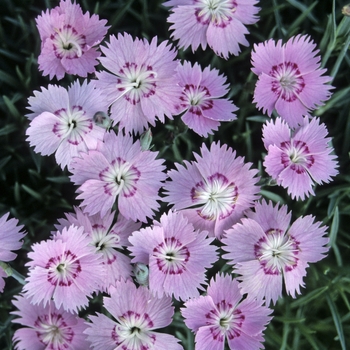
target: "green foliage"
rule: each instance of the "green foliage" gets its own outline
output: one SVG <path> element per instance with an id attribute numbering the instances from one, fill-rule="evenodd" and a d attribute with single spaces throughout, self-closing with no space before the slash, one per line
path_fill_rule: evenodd
<path id="1" fill-rule="evenodd" d="M 202 142 L 208 143 L 219 140 L 237 150 L 237 154 L 243 156 L 260 170 L 263 197 L 276 202 L 287 203 L 295 217 L 312 214 L 329 227 L 330 253 L 326 259 L 309 267 L 302 295 L 294 299 L 286 296 L 279 300 L 274 308 L 274 318 L 265 333 L 265 348 L 290 350 L 301 349 L 345 349 L 350 346 L 350 261 L 350 245 L 348 221 L 350 217 L 350 178 L 349 174 L 350 134 L 350 57 L 349 53 L 350 33 L 350 18 L 341 15 L 341 8 L 344 4 L 340 1 L 260 0 L 260 21 L 249 28 L 251 34 L 247 37 L 252 46 L 242 49 L 242 54 L 237 57 L 232 56 L 226 61 L 216 56 L 209 50 L 195 52 L 179 50 L 179 58 L 199 62 L 203 68 L 210 64 L 226 75 L 230 84 L 229 96 L 239 108 L 237 121 L 222 124 L 218 132 L 207 139 L 202 138 L 187 129 L 179 118 L 152 128 L 153 146 L 167 162 L 167 167 L 173 167 L 173 163 L 193 159 L 192 152 L 197 152 Z M 332 183 L 315 188 L 316 195 L 303 202 L 290 200 L 285 191 L 270 182 L 261 166 L 265 152 L 261 139 L 261 127 L 266 117 L 259 114 L 251 101 L 256 79 L 250 70 L 250 51 L 253 44 L 272 38 L 285 40 L 299 33 L 309 34 L 318 45 L 322 59 L 322 65 L 333 78 L 334 93 L 331 99 L 315 113 L 327 125 L 339 163 L 339 174 Z M 37 57 L 40 51 L 40 40 L 35 24 L 35 17 L 43 11 L 58 4 L 57 0 L 2 0 L 0 20 L 0 216 L 9 211 L 25 225 L 28 234 L 23 248 L 11 266 L 21 273 L 26 274 L 27 253 L 33 243 L 48 238 L 57 220 L 75 204 L 75 187 L 69 182 L 67 170 L 63 171 L 57 166 L 53 157 L 42 157 L 30 150 L 25 134 L 28 123 L 26 116 L 27 98 L 42 86 L 48 86 L 49 80 L 38 71 Z M 159 41 L 170 39 L 169 25 L 166 21 L 168 10 L 162 5 L 162 1 L 124 0 L 77 0 L 85 11 L 99 14 L 100 18 L 106 18 L 110 26 L 109 33 L 128 32 L 135 36 L 151 38 L 157 34 Z M 8 277 L 4 294 L 0 294 L 0 349 L 12 349 L 12 336 L 16 327 L 11 323 L 12 297 L 20 292 L 20 285 Z M 172 325 L 166 330 L 181 339 L 185 349 L 194 350 L 194 336 L 183 324 L 180 313 L 177 311 Z M 222 260 L 215 268 L 228 269 Z"/>

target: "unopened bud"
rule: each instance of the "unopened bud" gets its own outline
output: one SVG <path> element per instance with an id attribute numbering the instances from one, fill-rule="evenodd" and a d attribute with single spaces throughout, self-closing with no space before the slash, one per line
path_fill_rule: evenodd
<path id="1" fill-rule="evenodd" d="M 345 5 L 342 9 L 342 14 L 346 16 L 350 17 L 350 4 Z"/>
<path id="2" fill-rule="evenodd" d="M 147 129 L 140 137 L 140 141 L 142 150 L 144 151 L 149 150 L 152 142 L 152 133 L 150 129 Z"/>
<path id="3" fill-rule="evenodd" d="M 148 281 L 149 271 L 147 265 L 146 265 L 142 263 L 136 263 L 134 266 L 133 270 L 136 280 L 140 285 L 144 286 L 148 286 Z"/>
<path id="4" fill-rule="evenodd" d="M 111 119 L 106 113 L 102 111 L 99 111 L 95 113 L 93 117 L 93 122 L 94 120 L 95 124 L 103 128 L 108 129 L 111 125 Z"/>

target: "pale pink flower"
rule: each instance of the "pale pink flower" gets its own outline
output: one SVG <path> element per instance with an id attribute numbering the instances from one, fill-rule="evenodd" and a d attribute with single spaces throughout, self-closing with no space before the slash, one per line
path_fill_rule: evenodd
<path id="1" fill-rule="evenodd" d="M 62 308 L 56 308 L 54 302 L 49 301 L 45 307 L 42 304 L 34 305 L 26 298 L 19 294 L 12 302 L 19 310 L 10 313 L 19 317 L 12 320 L 12 322 L 24 326 L 15 331 L 13 339 L 16 350 L 62 350 L 66 349 L 83 350 L 88 349 L 89 343 L 85 340 L 86 336 L 82 332 L 87 328 L 83 319 L 66 311 Z"/>
<path id="2" fill-rule="evenodd" d="M 91 347 L 96 350 L 144 350 L 148 349 L 157 350 L 179 350 L 183 349 L 178 340 L 173 336 L 168 334 L 155 332 L 155 329 L 167 327 L 171 322 L 174 311 L 170 297 L 157 298 L 145 287 L 137 287 L 130 281 L 122 282 L 117 282 L 115 290 L 110 297 L 104 297 L 103 300 L 105 308 L 114 319 L 112 319 L 103 314 L 98 313 L 97 316 L 88 316 L 93 323 L 88 323 L 88 328 L 83 332 L 88 335 L 87 339 L 91 342 Z"/>
<path id="3" fill-rule="evenodd" d="M 99 288 L 103 291 L 108 291 L 111 286 L 115 285 L 116 281 L 130 279 L 132 274 L 131 259 L 120 251 L 130 244 L 128 240 L 129 235 L 134 231 L 140 229 L 141 223 L 136 223 L 130 220 L 126 220 L 122 215 L 118 215 L 118 219 L 114 222 L 115 216 L 115 212 L 109 212 L 102 218 L 99 213 L 92 216 L 83 213 L 81 209 L 74 207 L 75 213 L 65 213 L 66 219 L 59 219 L 59 225 L 54 226 L 60 231 L 64 227 L 68 227 L 73 224 L 77 226 L 82 226 L 90 239 L 90 245 L 96 248 L 96 254 L 102 254 L 102 263 L 104 270 L 102 280 L 103 284 Z"/>
<path id="4" fill-rule="evenodd" d="M 205 296 L 188 300 L 181 310 L 186 326 L 192 330 L 195 334 L 196 349 L 205 350 L 224 350 L 226 340 L 231 350 L 249 350 L 262 349 L 265 347 L 260 343 L 264 341 L 263 332 L 271 319 L 272 310 L 262 305 L 262 301 L 257 301 L 249 296 L 243 299 L 239 289 L 238 281 L 227 275 L 217 274 L 210 282 Z"/>
<path id="5" fill-rule="evenodd" d="M 95 47 L 102 41 L 107 31 L 106 20 L 99 20 L 99 17 L 95 14 L 90 17 L 89 12 L 83 14 L 81 6 L 70 0 L 61 0 L 59 6 L 45 12 L 36 18 L 37 27 L 42 41 L 41 48 L 41 52 L 38 58 L 39 68 L 43 73 L 43 75 L 49 75 L 51 80 L 55 75 L 58 80 L 62 79 L 66 73 L 78 75 L 82 77 L 86 77 L 88 73 L 93 73 L 98 62 L 97 59 L 100 54 Z"/>
<path id="6" fill-rule="evenodd" d="M 183 65 L 179 65 L 177 69 L 177 75 L 179 79 L 179 85 L 183 88 L 179 103 L 177 106 L 177 113 L 184 113 L 181 117 L 183 122 L 192 130 L 201 136 L 207 137 L 208 133 L 212 134 L 213 130 L 217 130 L 220 125 L 220 121 L 231 121 L 237 118 L 235 113 L 238 109 L 232 102 L 222 97 L 227 94 L 228 85 L 224 76 L 219 74 L 218 70 L 207 67 L 202 71 L 201 67 L 196 62 L 192 67 L 189 62 L 185 61 Z"/>
<path id="7" fill-rule="evenodd" d="M 175 111 L 175 105 L 182 92 L 175 77 L 175 70 L 178 64 L 175 60 L 176 51 L 170 48 L 166 40 L 157 45 L 157 37 L 154 37 L 150 43 L 145 39 L 133 39 L 130 34 L 124 33 L 117 36 L 111 35 L 106 47 L 102 46 L 101 49 L 105 56 L 100 58 L 101 63 L 107 71 L 96 72 L 97 79 L 95 84 L 102 89 L 111 108 L 111 119 L 118 124 L 120 129 L 124 128 L 126 132 L 141 133 L 150 124 L 155 127 L 156 117 L 164 124 L 164 117 L 172 118 Z"/>
<path id="8" fill-rule="evenodd" d="M 159 199 L 158 191 L 166 177 L 162 159 L 155 159 L 159 152 L 142 151 L 140 141 L 133 142 L 133 138 L 128 134 L 124 136 L 121 132 L 117 135 L 113 131 L 106 134 L 105 139 L 99 150 L 94 150 L 81 154 L 81 158 L 75 158 L 72 163 L 72 173 L 71 180 L 76 184 L 81 185 L 78 189 L 79 194 L 77 198 L 84 200 L 81 204 L 84 212 L 93 215 L 100 212 L 102 217 L 112 209 L 114 203 L 118 197 L 118 210 L 126 219 L 137 220 L 145 222 L 154 215 L 153 211 L 159 208 L 158 198 Z"/>
<path id="9" fill-rule="evenodd" d="M 228 60 L 229 54 L 239 55 L 240 51 L 239 45 L 248 46 L 249 44 L 245 37 L 249 32 L 245 25 L 253 24 L 258 21 L 257 13 L 260 9 L 254 6 L 259 2 L 256 0 L 171 0 L 165 2 L 164 5 L 172 7 L 172 12 L 168 18 L 168 22 L 172 23 L 170 30 L 173 30 L 172 38 L 179 41 L 179 46 L 185 49 L 191 46 L 193 52 L 201 45 L 202 49 L 205 50 L 207 45 L 218 55 Z"/>
<path id="10" fill-rule="evenodd" d="M 229 264 L 234 265 L 234 272 L 239 275 L 240 287 L 243 293 L 247 293 L 252 297 L 261 300 L 265 299 L 267 306 L 271 301 L 275 304 L 282 292 L 283 283 L 288 294 L 295 298 L 296 293 L 300 295 L 300 287 L 304 287 L 303 278 L 306 274 L 306 269 L 309 263 L 314 263 L 326 257 L 329 247 L 327 247 L 328 239 L 325 235 L 327 227 L 321 226 L 322 222 L 314 222 L 314 217 L 310 215 L 304 217 L 300 217 L 290 225 L 291 217 L 291 212 L 287 213 L 287 206 L 274 206 L 263 201 L 255 206 L 255 212 L 248 213 L 248 218 L 244 218 L 230 229 L 226 231 L 226 236 L 221 241 L 226 245 L 222 248 L 228 253 L 223 255 L 224 259 L 230 260 Z"/>
<path id="11" fill-rule="evenodd" d="M 220 240 L 225 230 L 229 228 L 243 217 L 244 211 L 250 208 L 259 197 L 259 187 L 256 183 L 260 180 L 255 176 L 258 171 L 250 168 L 252 163 L 244 163 L 243 157 L 236 157 L 236 152 L 225 145 L 221 146 L 217 143 L 212 143 L 209 150 L 204 143 L 201 148 L 201 155 L 194 154 L 196 161 L 192 162 L 184 161 L 184 166 L 176 163 L 176 170 L 169 170 L 168 175 L 171 180 L 164 185 L 166 196 L 164 200 L 174 205 L 174 209 L 179 210 L 186 216 L 196 229 L 207 230 L 210 236 L 214 236 Z"/>
<path id="12" fill-rule="evenodd" d="M 31 146 L 34 146 L 34 151 L 46 156 L 55 153 L 56 162 L 63 168 L 70 165 L 72 158 L 79 155 L 80 152 L 85 152 L 89 149 L 96 149 L 102 141 L 106 130 L 98 125 L 94 122 L 94 116 L 96 112 L 106 110 L 107 106 L 101 91 L 93 87 L 91 83 L 84 82 L 81 86 L 77 80 L 67 90 L 61 86 L 49 85 L 48 89 L 42 88 L 42 92 L 34 91 L 34 97 L 29 98 L 29 109 L 34 112 L 27 115 L 31 122 L 26 133 Z"/>
<path id="13" fill-rule="evenodd" d="M 95 248 L 90 246 L 90 240 L 86 233 L 84 233 L 84 228 L 72 225 L 68 228 L 63 228 L 61 232 L 57 232 L 54 239 L 43 241 L 32 245 L 32 252 L 28 252 L 28 256 L 31 260 L 25 265 L 29 267 L 29 271 L 24 288 L 27 296 L 33 304 L 43 303 L 44 307 L 51 299 L 57 308 L 63 307 L 64 310 L 76 312 L 83 307 L 86 307 L 88 303 L 88 297 L 91 297 L 93 292 L 97 292 L 102 284 L 103 268 L 101 262 L 101 256 L 95 253 Z"/>
<path id="14" fill-rule="evenodd" d="M 332 86 L 328 84 L 332 79 L 330 76 L 322 76 L 327 70 L 320 68 L 320 56 L 317 55 L 318 50 L 315 50 L 316 45 L 308 35 L 298 35 L 289 39 L 287 43 L 283 44 L 281 40 L 276 42 L 272 39 L 254 46 L 254 51 L 252 51 L 252 70 L 259 78 L 257 82 L 254 94 L 254 100 L 257 104 L 257 108 L 262 110 L 270 116 L 275 108 L 279 116 L 285 120 L 292 127 L 298 126 L 298 124 L 303 123 L 303 116 L 308 115 L 309 111 L 313 110 L 322 105 L 324 100 L 330 99 Z"/>
<path id="15" fill-rule="evenodd" d="M 18 225 L 18 220 L 14 218 L 8 219 L 10 213 L 7 213 L 0 217 L 0 262 L 8 262 L 13 260 L 17 257 L 17 253 L 11 252 L 14 250 L 18 250 L 22 247 L 23 243 L 22 239 L 26 234 L 26 232 L 22 231 L 23 225 Z M 4 291 L 5 282 L 3 278 L 8 276 L 7 275 L 1 266 L 0 268 L 0 293 Z"/>
<path id="16" fill-rule="evenodd" d="M 293 198 L 300 198 L 303 200 L 310 195 L 315 195 L 313 188 L 314 183 L 320 184 L 330 182 L 334 176 L 338 174 L 336 156 L 332 154 L 333 150 L 330 144 L 331 138 L 326 137 L 328 132 L 324 123 L 320 124 L 319 118 L 304 118 L 303 124 L 293 131 L 288 127 L 287 123 L 278 118 L 274 122 L 267 122 L 263 128 L 263 139 L 264 145 L 268 152 L 263 163 L 267 172 L 278 184 L 287 189 L 289 195 Z"/>
<path id="17" fill-rule="evenodd" d="M 183 216 L 181 212 L 171 212 L 164 214 L 160 217 L 160 222 L 154 222 L 153 226 L 135 232 L 130 236 L 129 240 L 132 245 L 128 248 L 133 256 L 132 262 L 149 265 L 149 287 L 151 291 L 159 297 L 166 295 L 173 295 L 175 299 L 179 299 L 186 300 L 199 295 L 198 289 L 202 289 L 202 285 L 206 284 L 205 270 L 209 268 L 217 261 L 216 247 L 210 244 L 213 239 L 207 238 L 207 232 L 203 232 L 195 231 L 192 224 Z"/>

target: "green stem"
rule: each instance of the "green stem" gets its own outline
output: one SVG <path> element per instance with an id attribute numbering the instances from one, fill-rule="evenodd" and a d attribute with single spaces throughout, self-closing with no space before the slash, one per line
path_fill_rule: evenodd
<path id="1" fill-rule="evenodd" d="M 23 285 L 27 282 L 25 282 L 25 277 L 12 268 L 10 265 L 4 262 L 0 261 L 0 268 L 1 266 L 7 275 L 8 276 L 10 276 L 14 278 L 20 283 Z"/>

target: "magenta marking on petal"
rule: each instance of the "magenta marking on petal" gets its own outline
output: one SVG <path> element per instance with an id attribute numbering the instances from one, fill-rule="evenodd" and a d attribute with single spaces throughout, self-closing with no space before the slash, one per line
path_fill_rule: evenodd
<path id="1" fill-rule="evenodd" d="M 314 156 L 310 154 L 309 148 L 305 142 L 298 140 L 289 141 L 281 142 L 280 146 L 283 151 L 281 155 L 281 162 L 284 167 L 285 168 L 289 167 L 297 173 L 300 174 L 304 173 L 306 170 L 306 168 L 309 169 L 314 165 L 315 160 Z"/>
<path id="2" fill-rule="evenodd" d="M 153 250 L 153 255 L 155 256 L 158 270 L 166 274 L 174 275 L 183 274 L 186 270 L 186 265 L 190 257 L 190 253 L 187 247 L 183 246 L 181 242 L 175 237 L 171 237 L 169 238 L 165 238 L 164 242 L 162 242 L 157 246 Z"/>
<path id="3" fill-rule="evenodd" d="M 35 334 L 37 335 L 39 341 L 47 348 L 52 347 L 53 343 L 57 343 L 63 347 L 54 347 L 58 349 L 68 348 L 70 343 L 72 343 L 75 334 L 73 330 L 65 321 L 63 316 L 54 312 L 38 316 L 34 323 L 34 326 L 36 330 Z M 58 333 L 59 335 L 59 339 L 57 339 Z"/>
<path id="4" fill-rule="evenodd" d="M 301 75 L 300 71 L 297 64 L 292 62 L 285 62 L 273 66 L 269 74 L 272 77 L 276 79 L 272 81 L 271 91 L 287 102 L 292 102 L 296 100 L 298 95 L 302 92 L 305 87 L 304 79 Z"/>
<path id="5" fill-rule="evenodd" d="M 65 287 L 73 284 L 74 278 L 75 280 L 82 271 L 81 267 L 80 262 L 75 254 L 74 254 L 69 250 L 62 254 L 62 255 L 50 258 L 48 262 L 45 267 L 48 271 L 47 276 L 47 280 L 53 285 L 57 286 L 57 285 Z"/>
<path id="6" fill-rule="evenodd" d="M 58 110 L 53 113 L 53 114 L 57 116 L 61 116 L 61 114 L 65 114 L 67 113 L 67 109 L 66 108 L 62 108 Z"/>

